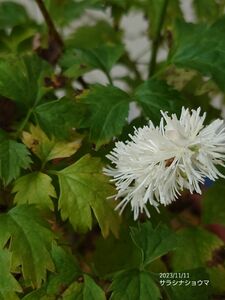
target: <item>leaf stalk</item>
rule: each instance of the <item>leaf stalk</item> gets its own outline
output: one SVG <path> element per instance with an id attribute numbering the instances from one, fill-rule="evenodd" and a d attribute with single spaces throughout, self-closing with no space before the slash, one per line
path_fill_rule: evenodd
<path id="1" fill-rule="evenodd" d="M 168 4 L 169 0 L 164 0 L 164 2 L 162 6 L 158 24 L 156 31 L 155 37 L 153 38 L 152 49 L 151 57 L 149 67 L 149 77 L 150 77 L 155 73 L 157 55 L 160 43 L 160 36 L 164 21 Z"/>

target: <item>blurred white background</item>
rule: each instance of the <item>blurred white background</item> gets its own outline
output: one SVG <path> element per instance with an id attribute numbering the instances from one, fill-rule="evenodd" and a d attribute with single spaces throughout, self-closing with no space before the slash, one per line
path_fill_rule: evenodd
<path id="1" fill-rule="evenodd" d="M 124 43 L 126 48 L 129 52 L 132 59 L 138 63 L 138 67 L 141 72 L 143 79 L 147 78 L 148 65 L 150 56 L 150 45 L 146 33 L 148 25 L 142 13 L 134 11 L 132 11 L 126 14 L 122 19 L 121 26 L 124 31 Z M 83 17 L 72 24 L 70 28 L 67 28 L 65 34 L 67 34 L 74 30 L 75 28 L 84 24 L 94 24 L 98 19 L 103 19 L 110 23 L 112 21 L 110 17 L 110 11 L 105 12 L 94 10 L 87 10 Z M 42 16 L 34 0 L 12 0 L 25 5 L 30 15 L 34 18 L 39 22 L 43 22 Z M 181 0 L 180 2 L 181 8 L 187 21 L 195 21 L 195 16 L 191 6 L 192 0 Z M 93 71 L 86 75 L 89 82 L 95 82 L 96 79 L 101 81 L 103 83 L 107 83 L 107 78 L 101 72 L 97 71 Z M 127 72 L 122 67 L 116 66 L 112 71 L 112 75 L 116 77 L 123 73 L 122 75 Z M 158 56 L 158 61 L 159 61 L 165 58 L 167 52 L 163 49 L 161 49 Z M 120 85 L 120 82 L 113 82 L 117 85 Z M 1 3 L 4 0 L 0 0 Z M 123 85 L 121 88 L 125 88 Z"/>
<path id="2" fill-rule="evenodd" d="M 135 61 L 143 79 L 147 79 L 149 61 L 151 53 L 151 47 L 147 35 L 147 29 L 148 25 L 142 13 L 134 10 L 124 15 L 121 22 L 121 27 L 124 31 L 124 44 L 133 61 Z M 78 27 L 85 24 L 92 25 L 96 23 L 98 19 L 103 19 L 110 23 L 112 22 L 109 9 L 105 12 L 98 10 L 87 10 L 82 17 L 71 24 L 69 28 L 64 29 L 63 35 L 67 35 Z M 30 15 L 39 22 L 43 22 L 43 18 L 34 0 L 12 0 L 25 5 Z M 111 74 L 113 78 L 118 78 L 114 80 L 114 84 L 122 89 L 127 90 L 126 84 L 118 79 L 120 76 L 124 76 L 127 74 L 128 70 L 121 65 L 117 65 L 112 69 Z M 183 12 L 186 21 L 195 22 L 196 18 L 194 11 L 192 8 L 192 0 L 180 0 L 180 6 Z M 87 82 L 92 83 L 99 82 L 103 84 L 107 83 L 108 81 L 105 75 L 100 71 L 96 70 L 88 73 L 83 77 Z M 225 118 L 225 108 L 222 104 L 220 97 L 215 97 L 212 102 L 212 105 L 218 108 L 222 108 L 222 114 Z M 131 112 L 128 119 L 131 120 L 139 114 L 138 108 L 131 102 Z M 157 61 L 164 60 L 167 54 L 167 49 L 161 48 L 158 54 Z M 0 0 L 1 3 L 6 0 Z"/>

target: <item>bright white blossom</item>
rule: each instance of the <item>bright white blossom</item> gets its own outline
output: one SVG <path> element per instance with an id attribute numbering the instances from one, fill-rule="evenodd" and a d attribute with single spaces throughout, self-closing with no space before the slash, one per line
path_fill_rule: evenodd
<path id="1" fill-rule="evenodd" d="M 183 189 L 188 189 L 191 193 L 196 192 L 201 194 L 201 186 L 206 178 L 214 180 L 223 175 L 218 170 L 215 165 L 220 165 L 224 166 L 225 156 L 225 129 L 223 120 L 217 119 L 207 126 L 202 125 L 207 114 L 200 115 L 200 108 L 193 110 L 182 108 L 180 119 L 173 113 L 171 117 L 165 112 L 161 112 L 162 116 L 159 127 L 154 126 L 150 120 L 149 125 L 135 130 L 134 135 L 129 135 L 130 141 L 116 143 L 115 147 L 107 157 L 111 161 L 115 168 L 109 167 L 104 169 L 105 174 L 112 177 L 111 181 L 115 182 L 118 194 L 113 197 L 122 199 L 116 208 L 122 213 L 129 201 L 134 213 L 134 219 L 138 219 L 139 213 L 145 212 L 149 218 L 150 215 L 146 205 L 149 203 L 157 209 L 159 204 L 167 205 L 178 198 Z"/>

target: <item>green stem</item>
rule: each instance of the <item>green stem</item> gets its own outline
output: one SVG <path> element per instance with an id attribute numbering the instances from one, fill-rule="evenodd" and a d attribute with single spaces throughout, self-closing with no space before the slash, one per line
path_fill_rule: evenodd
<path id="1" fill-rule="evenodd" d="M 110 85 L 113 85 L 113 81 L 108 71 L 105 70 L 105 74 L 108 80 Z"/>
<path id="2" fill-rule="evenodd" d="M 41 171 L 44 170 L 45 166 L 47 162 L 46 158 L 43 162 L 42 160 L 41 168 L 40 169 Z"/>
<path id="3" fill-rule="evenodd" d="M 154 73 L 152 76 L 152 78 L 157 78 L 161 76 L 163 74 L 164 74 L 167 69 L 170 65 L 167 61 L 162 67 L 155 72 Z"/>
<path id="4" fill-rule="evenodd" d="M 48 174 L 57 176 L 58 175 L 58 171 L 54 170 L 47 170 L 47 172 Z"/>
<path id="5" fill-rule="evenodd" d="M 138 69 L 137 70 L 136 62 L 131 60 L 128 53 L 126 51 L 125 53 L 120 60 L 132 71 L 134 71 L 135 75 L 137 80 L 141 82 L 142 80 L 141 74 L 140 73 Z"/>
<path id="6" fill-rule="evenodd" d="M 150 77 L 154 74 L 156 66 L 156 62 L 158 50 L 160 43 L 160 36 L 166 13 L 167 8 L 169 0 L 164 0 L 164 3 L 162 4 L 161 11 L 159 18 L 159 20 L 155 36 L 153 40 L 152 49 L 151 58 L 149 66 L 149 77 Z"/>
<path id="7" fill-rule="evenodd" d="M 33 109 L 29 109 L 26 116 L 19 127 L 16 133 L 16 138 L 18 138 L 26 125 L 29 120 L 31 115 L 32 115 L 33 111 Z"/>

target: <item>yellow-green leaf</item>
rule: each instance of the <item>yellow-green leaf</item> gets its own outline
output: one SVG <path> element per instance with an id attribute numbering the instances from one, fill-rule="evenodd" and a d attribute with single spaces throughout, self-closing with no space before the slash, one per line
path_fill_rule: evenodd
<path id="1" fill-rule="evenodd" d="M 52 179 L 47 175 L 43 173 L 39 172 L 33 172 L 35 173 L 30 173 L 17 179 L 13 188 L 12 192 L 16 194 L 14 200 L 15 203 L 20 204 L 26 204 L 24 203 L 33 204 L 37 204 L 43 207 L 49 207 L 52 211 L 54 208 L 53 203 L 50 197 L 56 197 L 56 193 L 54 187 L 51 183 Z"/>
<path id="2" fill-rule="evenodd" d="M 59 207 L 63 220 L 69 219 L 75 230 L 78 230 L 84 232 L 92 228 L 92 210 L 101 228 L 103 236 L 107 236 L 110 230 L 115 234 L 118 232 L 119 218 L 115 211 L 111 201 L 106 197 L 112 196 L 115 192 L 112 186 L 110 185 L 106 176 L 102 174 L 102 170 L 103 166 L 100 159 L 91 157 L 90 155 L 86 155 L 78 161 L 70 166 L 58 172 L 60 188 L 60 192 Z"/>
<path id="3" fill-rule="evenodd" d="M 42 131 L 40 127 L 32 125 L 30 127 L 30 132 L 23 132 L 23 143 L 38 157 L 44 162 L 50 161 L 50 160 L 58 158 L 63 158 L 68 157 L 74 154 L 79 148 L 81 144 L 82 139 L 81 135 L 75 134 L 74 135 L 73 141 L 67 142 L 69 141 L 62 141 L 56 140 L 53 136 L 51 139 Z"/>

